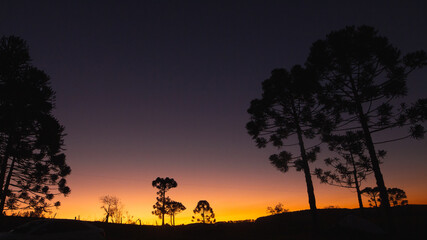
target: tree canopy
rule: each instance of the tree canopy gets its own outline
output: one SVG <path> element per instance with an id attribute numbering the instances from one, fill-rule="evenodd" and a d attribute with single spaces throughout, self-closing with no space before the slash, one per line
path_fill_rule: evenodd
<path id="1" fill-rule="evenodd" d="M 206 223 L 213 223 L 216 221 L 214 212 L 208 201 L 204 200 L 200 200 L 194 210 L 193 209 L 194 214 L 200 214 L 201 216 L 201 218 L 195 218 L 193 215 L 193 220 L 194 222 L 194 218 L 197 222 Z"/>
<path id="2" fill-rule="evenodd" d="M 363 132 L 363 140 L 368 151 L 376 181 L 382 199 L 388 199 L 387 189 L 381 172 L 375 144 L 388 141 L 393 139 L 382 140 L 376 133 L 397 127 L 408 127 L 409 131 L 407 136 L 418 138 L 423 137 L 425 131 L 421 123 L 426 120 L 427 99 L 420 99 L 410 107 L 404 103 L 397 104 L 396 101 L 407 94 L 406 79 L 411 72 L 427 65 L 427 54 L 423 51 L 417 51 L 403 56 L 397 48 L 390 44 L 387 38 L 380 36 L 374 28 L 367 26 L 356 27 L 352 26 L 328 34 L 325 39 L 316 41 L 312 46 L 305 66 L 315 73 L 323 89 L 321 98 L 321 102 L 339 116 L 338 121 L 333 131 L 347 131 L 359 130 Z M 389 209 L 389 203 L 385 200 L 384 208 Z"/>
<path id="3" fill-rule="evenodd" d="M 366 148 L 363 143 L 363 134 L 361 131 L 355 132 L 348 131 L 343 135 L 325 135 L 322 140 L 327 142 L 330 150 L 335 152 L 341 157 L 329 157 L 324 160 L 326 165 L 332 167 L 332 171 L 328 170 L 324 170 L 320 168 L 316 168 L 314 174 L 320 179 L 321 183 L 325 183 L 336 186 L 356 189 L 360 209 L 363 209 L 363 205 L 360 188 L 362 181 L 366 180 L 367 177 L 372 171 L 370 160 L 365 154 Z M 381 151 L 381 157 L 385 156 L 385 151 Z"/>
<path id="4" fill-rule="evenodd" d="M 408 204 L 408 202 L 406 194 L 404 190 L 397 188 L 388 188 L 387 190 L 389 197 L 389 204 L 393 206 L 403 206 Z M 363 194 L 369 197 L 368 201 L 370 206 L 373 207 L 378 207 L 384 203 L 381 199 L 380 195 L 379 194 L 379 189 L 378 187 L 370 188 L 372 187 L 367 187 L 362 190 L 362 194 Z"/>
<path id="5" fill-rule="evenodd" d="M 307 147 L 307 140 L 315 138 L 318 125 L 322 118 L 321 109 L 316 98 L 315 93 L 319 91 L 319 86 L 310 72 L 300 66 L 297 65 L 292 68 L 290 72 L 285 69 L 276 69 L 272 71 L 271 76 L 262 83 L 262 98 L 252 100 L 248 112 L 251 118 L 246 127 L 249 133 L 260 149 L 270 144 L 283 150 L 278 154 L 274 154 L 270 156 L 270 162 L 279 170 L 286 173 L 290 167 L 295 167 L 298 171 L 303 170 L 306 182 L 310 208 L 315 215 L 316 205 L 314 190 L 310 172 L 309 163 L 316 161 L 316 155 L 321 149 L 317 146 Z M 294 146 L 299 146 L 299 150 L 292 152 L 283 148 Z M 321 122 L 326 125 L 325 121 Z"/>
<path id="6" fill-rule="evenodd" d="M 5 210 L 17 210 L 24 209 L 41 214 L 48 211 L 52 204 L 48 203 L 58 194 L 69 195 L 70 189 L 65 182 L 72 169 L 66 164 L 63 148 L 64 128 L 52 114 L 55 102 L 55 93 L 50 86 L 50 79 L 46 73 L 31 65 L 28 46 L 25 41 L 18 37 L 9 36 L 0 38 L 0 201 L 0 215 Z M 59 206 L 60 202 L 56 202 L 53 206 Z"/>

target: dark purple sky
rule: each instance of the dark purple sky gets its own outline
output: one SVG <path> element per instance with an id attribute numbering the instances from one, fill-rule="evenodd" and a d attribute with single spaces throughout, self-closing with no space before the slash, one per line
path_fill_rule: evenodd
<path id="1" fill-rule="evenodd" d="M 226 183 L 238 177 L 243 182 L 274 182 L 276 187 L 287 188 L 277 181 L 296 181 L 304 187 L 303 175 L 291 173 L 288 178 L 269 165 L 267 158 L 271 151 L 256 149 L 244 127 L 248 119 L 247 109 L 251 100 L 261 96 L 261 81 L 269 77 L 271 69 L 304 63 L 312 43 L 332 31 L 351 25 L 367 24 L 376 28 L 404 53 L 421 49 L 427 50 L 427 1 L 292 1 L 198 1 L 35 1 L 5 0 L 0 2 L 0 35 L 18 35 L 28 42 L 34 65 L 46 71 L 51 76 L 53 88 L 57 91 L 57 107 L 55 114 L 66 128 L 67 136 L 65 140 L 68 160 L 73 170 L 70 182 L 74 196 L 79 197 L 80 180 L 91 181 L 88 175 L 99 177 L 114 175 L 122 179 L 143 177 L 148 191 L 153 177 L 167 175 L 191 182 L 195 179 L 206 179 L 210 182 L 219 177 Z M 427 83 L 427 69 L 412 74 L 408 84 L 410 99 L 426 97 Z M 426 141 L 400 143 L 402 150 L 416 146 L 411 150 L 414 169 L 426 171 Z M 384 165 L 385 176 L 394 174 L 398 161 L 391 158 L 389 166 Z M 305 189 L 300 192 L 305 197 Z"/>

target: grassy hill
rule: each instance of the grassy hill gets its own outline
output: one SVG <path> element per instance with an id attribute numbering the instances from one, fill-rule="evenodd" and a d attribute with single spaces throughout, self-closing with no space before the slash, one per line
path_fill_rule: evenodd
<path id="1" fill-rule="evenodd" d="M 427 205 L 410 205 L 402 207 L 396 207 L 392 209 L 396 227 L 394 233 L 389 233 L 380 209 L 365 209 L 363 217 L 359 209 L 320 209 L 318 213 L 318 230 L 312 229 L 312 219 L 309 210 L 293 212 L 258 218 L 255 222 L 239 222 L 229 223 L 221 222 L 209 225 L 205 224 L 191 224 L 172 227 L 168 226 L 128 225 L 97 222 L 91 223 L 104 229 L 109 240 L 123 239 L 156 239 L 160 240 L 167 239 L 195 239 L 199 240 L 206 239 L 326 239 L 397 239 L 427 239 Z M 35 219 L 14 217 L 4 217 L 0 222 L 0 231 L 7 231 L 18 225 Z"/>

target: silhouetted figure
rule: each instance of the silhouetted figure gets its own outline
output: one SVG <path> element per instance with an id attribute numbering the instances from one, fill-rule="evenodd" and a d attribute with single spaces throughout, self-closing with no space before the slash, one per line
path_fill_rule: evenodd
<path id="1" fill-rule="evenodd" d="M 66 183 L 66 177 L 71 173 L 71 168 L 66 164 L 65 155 L 62 151 L 64 134 L 64 128 L 52 114 L 55 102 L 55 93 L 50 86 L 50 80 L 47 74 L 31 65 L 28 47 L 25 41 L 18 37 L 10 36 L 0 38 L 0 214 L 3 214 L 4 210 L 14 210 L 31 209 L 36 216 L 40 216 L 52 206 L 51 201 L 58 192 L 66 196 L 71 192 Z M 57 201 L 53 206 L 59 207 L 61 202 Z"/>
<path id="2" fill-rule="evenodd" d="M 152 213 L 155 215 L 157 215 L 162 218 L 162 227 L 164 224 L 164 215 L 167 214 L 166 206 L 171 202 L 170 198 L 165 196 L 165 194 L 169 189 L 177 187 L 177 182 L 172 178 L 167 178 L 169 177 L 163 178 L 158 177 L 152 182 L 152 186 L 157 188 L 159 190 L 157 193 L 158 197 L 156 197 L 157 201 L 155 205 L 152 207 L 155 209 Z"/>
<path id="3" fill-rule="evenodd" d="M 193 217 L 192 216 L 193 220 L 192 221 L 196 220 L 197 222 L 206 223 L 213 223 L 217 220 L 215 220 L 215 215 L 212 208 L 211 208 L 209 203 L 205 200 L 200 200 L 197 205 L 195 209 L 193 210 L 194 214 L 199 214 L 201 215 L 201 219 Z"/>

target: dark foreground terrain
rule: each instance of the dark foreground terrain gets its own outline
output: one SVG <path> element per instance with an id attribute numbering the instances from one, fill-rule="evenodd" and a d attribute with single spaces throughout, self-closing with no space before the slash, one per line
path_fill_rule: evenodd
<path id="1" fill-rule="evenodd" d="M 359 209 L 321 209 L 318 213 L 318 229 L 312 229 L 312 219 L 309 211 L 299 211 L 258 218 L 255 222 L 242 222 L 228 223 L 220 222 L 212 225 L 194 224 L 171 227 L 172 226 L 149 226 L 127 225 L 96 222 L 91 223 L 104 229 L 108 240 L 143 239 L 163 240 L 180 239 L 195 239 L 199 240 L 208 239 L 329 239 L 376 239 L 427 239 L 427 205 L 411 205 L 402 207 L 396 207 L 392 209 L 394 218 L 395 228 L 393 232 L 389 231 L 385 219 L 379 209 L 365 209 L 363 216 Z M 3 217 L 0 221 L 0 232 L 7 231 L 23 223 L 34 220 L 30 218 L 10 217 Z"/>

